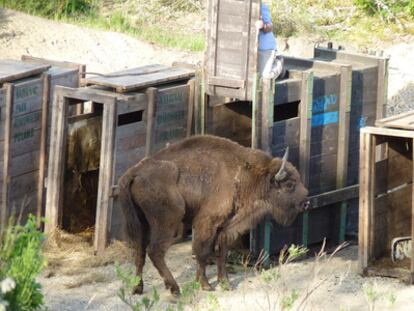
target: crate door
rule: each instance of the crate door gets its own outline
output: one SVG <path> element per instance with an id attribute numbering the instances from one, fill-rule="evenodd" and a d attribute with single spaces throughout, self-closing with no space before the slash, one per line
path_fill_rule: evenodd
<path id="1" fill-rule="evenodd" d="M 205 57 L 205 77 L 206 93 L 209 95 L 225 96 L 235 98 L 242 100 L 251 100 L 253 80 L 256 72 L 257 60 L 257 52 L 258 32 L 255 26 L 255 22 L 260 18 L 260 0 L 209 0 L 207 31 L 207 49 Z"/>

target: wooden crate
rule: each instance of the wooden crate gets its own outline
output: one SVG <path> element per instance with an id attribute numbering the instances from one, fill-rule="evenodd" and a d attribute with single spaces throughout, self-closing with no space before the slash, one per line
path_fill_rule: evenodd
<path id="1" fill-rule="evenodd" d="M 168 69 L 163 69 L 168 77 L 167 84 L 160 85 L 159 80 L 155 81 L 148 77 L 146 88 L 142 88 L 144 84 L 139 85 L 139 91 L 133 88 L 128 92 L 120 93 L 113 90 L 124 90 L 126 85 L 133 85 L 131 77 L 127 75 L 128 82 L 124 84 L 121 80 L 107 87 L 95 86 L 75 89 L 65 88 L 57 88 L 54 104 L 52 127 L 52 139 L 50 152 L 49 173 L 47 185 L 47 205 L 46 216 L 49 221 L 44 231 L 49 232 L 56 227 L 61 227 L 65 211 L 64 200 L 65 170 L 66 138 L 68 134 L 69 125 L 90 118 L 100 117 L 100 143 L 96 208 L 96 217 L 94 221 L 95 231 L 95 238 L 94 245 L 97 252 L 104 249 L 108 240 L 114 238 L 122 238 L 123 219 L 117 196 L 117 182 L 120 176 L 130 167 L 134 165 L 145 156 L 151 154 L 169 143 L 190 135 L 194 97 L 194 71 L 187 71 L 187 79 L 183 80 L 182 75 L 177 75 L 177 81 L 173 80 L 173 75 L 169 75 Z M 69 106 L 88 101 L 93 102 L 94 112 L 88 115 L 78 116 L 73 119 L 67 113 Z M 89 79 L 88 84 L 93 83 Z M 175 72 L 174 68 L 170 69 Z"/>
<path id="2" fill-rule="evenodd" d="M 410 283 L 414 283 L 414 249 L 412 250 L 411 257 L 401 261 L 393 262 L 391 258 L 391 248 L 392 240 L 397 237 L 408 236 L 413 240 L 414 236 L 413 169 L 414 131 L 412 127 L 414 113 L 405 114 L 381 120 L 377 124 L 385 127 L 367 127 L 361 130 L 360 164 L 359 233 L 359 269 L 362 274 L 373 276 L 385 276 L 399 278 Z"/>
<path id="3" fill-rule="evenodd" d="M 222 98 L 208 97 L 205 107 L 205 132 L 230 138 L 244 145 L 262 149 L 276 156 L 281 156 L 288 145 L 290 149 L 290 161 L 300 170 L 302 177 L 310 192 L 313 209 L 297 219 L 293 225 L 287 228 L 278 225 L 270 220 L 261 224 L 251 233 L 250 249 L 257 254 L 263 248 L 274 254 L 285 245 L 291 243 L 308 245 L 320 242 L 325 238 L 335 243 L 344 240 L 347 217 L 347 203 L 358 197 L 358 170 L 349 168 L 351 156 L 354 167 L 354 155 L 358 150 L 352 140 L 361 127 L 366 125 L 361 120 L 371 123 L 376 119 L 377 95 L 372 100 L 372 93 L 358 83 L 351 84 L 359 74 L 350 63 L 309 59 L 304 59 L 285 57 L 285 63 L 288 74 L 285 79 L 274 81 L 268 80 L 258 81 L 257 94 L 254 102 L 230 102 Z M 358 92 L 363 100 L 355 100 Z"/>
<path id="4" fill-rule="evenodd" d="M 241 100 L 252 100 L 254 91 L 254 81 L 256 77 L 258 42 L 258 31 L 255 25 L 260 16 L 260 1 L 256 0 L 246 1 L 222 0 L 208 0 L 208 12 L 205 60 L 204 61 L 205 74 L 204 78 L 205 84 L 205 92 L 211 96 L 227 96 Z"/>
<path id="5" fill-rule="evenodd" d="M 29 57 L 24 57 L 22 61 L 0 61 L 0 70 L 3 74 L 1 78 L 0 100 L 1 118 L 0 122 L 1 166 L 1 215 L 3 226 L 13 206 L 17 209 L 23 208 L 23 222 L 29 213 L 42 217 L 44 200 L 43 186 L 45 174 L 48 129 L 48 125 L 50 120 L 48 112 L 50 107 L 53 94 L 53 85 L 58 84 L 74 87 L 79 86 L 79 68 L 69 67 L 68 63 L 62 63 L 45 60 L 30 61 Z"/>

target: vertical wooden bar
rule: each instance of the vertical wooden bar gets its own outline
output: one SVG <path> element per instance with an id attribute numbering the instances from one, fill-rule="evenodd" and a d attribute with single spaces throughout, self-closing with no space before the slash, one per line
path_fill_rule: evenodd
<path id="1" fill-rule="evenodd" d="M 260 132 L 260 149 L 264 151 L 269 154 L 271 154 L 272 139 L 273 135 L 274 111 L 274 101 L 275 83 L 275 79 L 263 79 L 263 94 L 261 103 L 261 107 L 259 107 L 259 113 L 261 120 Z"/>
<path id="2" fill-rule="evenodd" d="M 252 123 L 251 127 L 252 131 L 252 140 L 251 147 L 255 149 L 259 147 L 260 143 L 259 140 L 260 134 L 258 126 L 259 112 L 260 102 L 261 98 L 261 94 L 260 88 L 261 80 L 258 76 L 258 74 L 256 74 L 254 79 L 253 82 L 252 105 Z"/>
<path id="3" fill-rule="evenodd" d="M 312 109 L 314 72 L 303 72 L 302 77 L 300 113 L 300 132 L 299 155 L 299 168 L 303 183 L 307 188 L 309 185 L 309 171 L 310 155 L 311 137 Z M 305 247 L 308 245 L 309 223 L 309 211 L 303 212 L 302 225 L 302 243 Z"/>
<path id="4" fill-rule="evenodd" d="M 263 79 L 262 82 L 263 87 L 261 99 L 262 99 L 256 107 L 260 121 L 260 131 L 257 133 L 260 135 L 259 146 L 260 149 L 271 155 L 272 138 L 273 134 L 274 112 L 274 105 L 275 79 Z M 269 265 L 270 245 L 271 225 L 271 221 L 270 217 L 265 218 L 264 233 L 264 250 L 266 254 L 265 265 Z"/>
<path id="5" fill-rule="evenodd" d="M 43 74 L 43 95 L 42 104 L 41 127 L 40 152 L 39 155 L 39 169 L 37 203 L 37 225 L 40 226 L 41 224 L 41 218 L 43 213 L 44 199 L 44 192 L 45 184 L 44 186 L 45 176 L 45 171 L 47 159 L 46 149 L 47 147 L 47 140 L 49 104 L 50 85 L 51 77 L 47 74 Z"/>
<path id="6" fill-rule="evenodd" d="M 385 112 L 388 94 L 388 72 L 389 58 L 381 58 L 378 62 L 378 70 L 377 93 L 377 100 L 376 115 L 376 119 L 378 120 L 385 117 Z"/>
<path id="7" fill-rule="evenodd" d="M 188 106 L 187 113 L 187 121 L 186 136 L 187 138 L 191 136 L 193 131 L 192 132 L 193 118 L 193 114 L 195 102 L 195 87 L 196 83 L 195 79 L 192 79 L 188 82 L 189 86 Z"/>
<path id="8" fill-rule="evenodd" d="M 341 71 L 340 92 L 339 120 L 338 129 L 338 143 L 337 166 L 336 185 L 338 189 L 345 187 L 347 181 L 348 161 L 349 139 L 349 129 L 350 119 L 351 103 L 352 81 L 352 66 L 341 66 L 340 71 Z M 340 243 L 345 240 L 346 224 L 347 202 L 343 201 L 340 206 L 340 215 L 339 238 Z"/>
<path id="9" fill-rule="evenodd" d="M 9 213 L 9 191 L 10 177 L 9 173 L 10 169 L 11 145 L 11 130 L 13 109 L 14 95 L 14 88 L 13 84 L 5 83 L 4 86 L 6 90 L 5 97 L 6 95 L 5 104 L 5 110 L 4 133 L 3 170 L 2 200 L 1 205 L 2 212 L 1 215 L 1 227 L 3 231 L 8 223 Z"/>
<path id="10" fill-rule="evenodd" d="M 151 155 L 154 143 L 155 127 L 155 117 L 156 109 L 157 93 L 157 89 L 152 87 L 151 87 L 146 90 L 146 91 L 148 103 L 147 108 L 147 126 L 146 141 L 146 145 L 145 156 L 149 156 Z"/>
<path id="11" fill-rule="evenodd" d="M 95 252 L 100 253 L 104 250 L 107 244 L 112 212 L 112 205 L 113 201 L 111 197 L 112 190 L 112 186 L 114 183 L 114 150 L 117 118 L 116 99 L 112 99 L 104 103 L 104 107 L 102 121 L 101 153 L 99 173 L 99 184 L 97 202 L 97 208 L 95 234 L 94 247 Z"/>
<path id="12" fill-rule="evenodd" d="M 414 182 L 412 185 L 412 203 L 411 222 L 411 242 L 413 246 L 414 240 Z M 410 277 L 410 281 L 412 285 L 414 282 L 414 248 L 412 245 L 411 254 Z M 412 147 L 413 156 L 412 158 L 414 162 L 414 139 L 412 139 L 412 143 L 411 141 Z M 414 179 L 414 164 L 413 166 L 412 176 Z"/>
<path id="13" fill-rule="evenodd" d="M 63 91 L 60 87 L 55 87 L 52 112 L 52 118 L 50 142 L 50 155 L 48 167 L 47 189 L 46 204 L 47 208 L 45 218 L 46 216 L 45 231 L 46 233 L 50 232 L 59 226 L 59 220 L 61 212 L 61 208 L 62 196 L 61 196 L 64 179 L 65 156 L 66 152 L 67 121 L 68 111 L 68 104 Z"/>
<path id="14" fill-rule="evenodd" d="M 194 110 L 193 114 L 194 122 L 194 130 L 196 135 L 200 134 L 201 132 L 201 126 L 200 121 L 201 119 L 200 114 L 201 104 L 202 88 L 201 84 L 203 83 L 202 75 L 199 70 L 196 73 L 195 95 Z"/>
<path id="15" fill-rule="evenodd" d="M 206 128 L 206 107 L 208 107 L 209 97 L 205 92 L 205 85 L 203 82 L 201 92 L 200 113 L 200 134 L 203 135 L 205 134 Z"/>
<path id="16" fill-rule="evenodd" d="M 362 129 L 360 135 L 360 174 L 359 178 L 360 182 L 359 195 L 359 273 L 365 273 L 371 255 L 370 248 L 370 229 L 372 226 L 372 222 L 371 215 L 373 210 L 374 192 L 374 181 L 373 177 L 375 176 L 375 164 L 372 160 L 375 151 L 375 147 L 373 145 L 370 133 Z"/>

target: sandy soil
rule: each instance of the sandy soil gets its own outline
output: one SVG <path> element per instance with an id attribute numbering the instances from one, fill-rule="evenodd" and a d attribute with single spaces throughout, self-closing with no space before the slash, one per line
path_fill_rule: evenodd
<path id="1" fill-rule="evenodd" d="M 380 278 L 362 278 L 356 273 L 357 259 L 357 246 L 351 246 L 341 252 L 330 261 L 316 266 L 323 268 L 314 279 L 313 274 L 315 263 L 312 259 L 290 264 L 284 268 L 283 275 L 286 286 L 274 288 L 264 284 L 263 278 L 251 272 L 246 275 L 242 272 L 231 274 L 232 291 L 215 291 L 221 310 L 274 310 L 267 305 L 269 300 L 279 298 L 294 289 L 304 294 L 307 288 L 313 289 L 320 281 L 324 280 L 311 295 L 303 309 L 310 310 L 369 310 L 362 286 L 366 283 L 372 283 L 377 297 L 376 310 L 414 310 L 414 287 L 402 284 L 395 280 Z M 78 62 L 87 64 L 88 71 L 98 71 L 103 73 L 153 63 L 169 64 L 174 61 L 184 61 L 196 63 L 202 60 L 202 53 L 191 53 L 161 48 L 118 33 L 98 31 L 46 20 L 15 12 L 0 10 L 0 58 L 10 58 L 17 59 L 23 54 L 54 59 Z M 82 279 L 85 275 L 44 275 L 40 278 L 49 310 L 127 310 L 115 293 L 120 285 L 115 276 L 113 264 L 105 267 L 91 268 L 88 273 L 95 276 L 97 283 L 71 288 L 73 284 Z M 390 107 L 396 107 L 391 113 L 414 107 L 414 58 L 412 54 L 414 44 L 403 43 L 385 48 L 385 53 L 391 55 L 389 89 Z M 168 263 L 180 284 L 191 281 L 193 277 L 195 263 L 191 258 L 191 245 L 187 242 L 172 247 L 168 255 Z M 171 297 L 163 288 L 162 281 L 149 261 L 145 269 L 146 293 L 153 286 L 160 290 L 162 301 L 169 302 Z M 314 43 L 304 39 L 290 40 L 288 54 L 305 57 Z M 395 295 L 397 301 L 391 306 L 390 294 Z M 205 300 L 199 303 L 199 309 L 206 309 Z M 209 267 L 209 276 L 214 277 L 214 267 Z M 205 299 L 206 294 L 202 293 L 200 299 Z"/>

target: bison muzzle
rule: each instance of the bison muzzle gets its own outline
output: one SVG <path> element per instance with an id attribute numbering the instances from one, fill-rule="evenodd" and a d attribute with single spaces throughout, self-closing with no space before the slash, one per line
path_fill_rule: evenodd
<path id="1" fill-rule="evenodd" d="M 164 257 L 183 222 L 193 226 L 193 252 L 197 261 L 196 278 L 204 290 L 212 290 L 205 273 L 207 259 L 217 250 L 217 260 L 218 280 L 228 282 L 226 267 L 228 247 L 236 238 L 258 224 L 267 215 L 272 215 L 278 224 L 287 225 L 292 223 L 298 214 L 308 207 L 307 190 L 301 182 L 299 173 L 287 159 L 287 151 L 283 159 L 273 158 L 261 151 L 243 147 L 227 139 L 210 136 L 194 136 L 160 150 L 152 156 L 145 158 L 129 169 L 119 180 L 120 198 L 123 212 L 126 222 L 126 233 L 136 252 L 135 256 L 136 272 L 141 280 L 134 292 L 141 294 L 143 290 L 142 274 L 146 252 L 163 279 L 166 287 L 174 295 L 179 295 L 179 287 L 167 266 Z"/>

